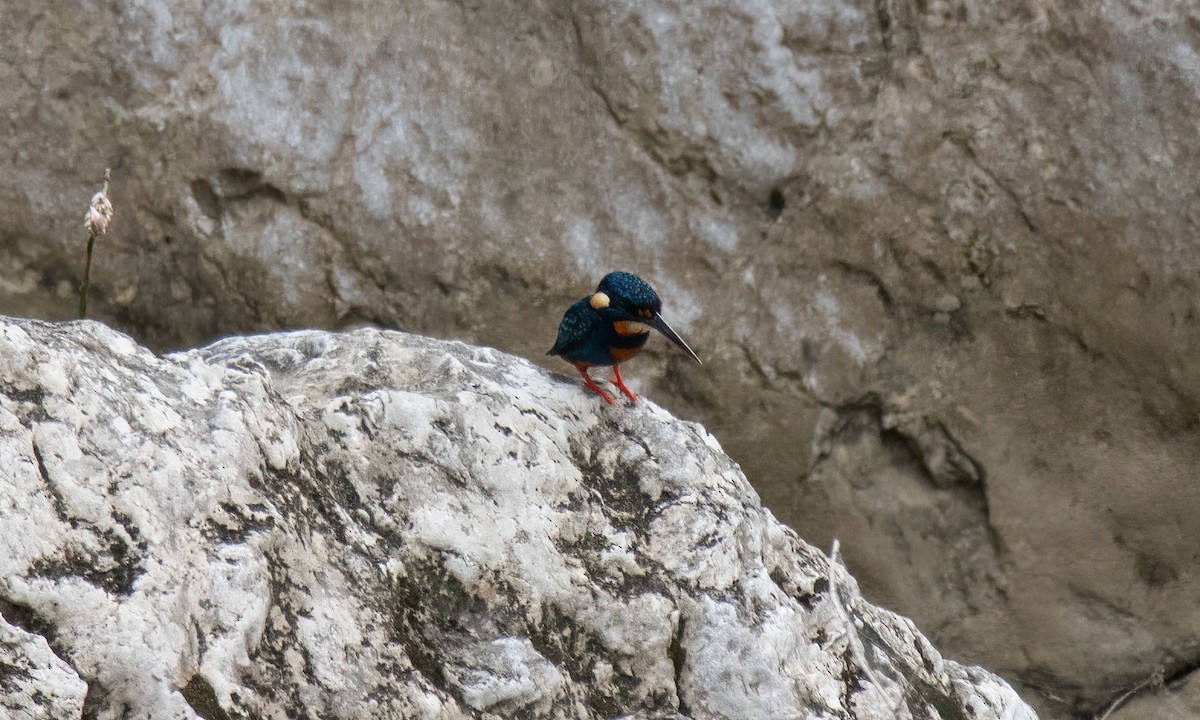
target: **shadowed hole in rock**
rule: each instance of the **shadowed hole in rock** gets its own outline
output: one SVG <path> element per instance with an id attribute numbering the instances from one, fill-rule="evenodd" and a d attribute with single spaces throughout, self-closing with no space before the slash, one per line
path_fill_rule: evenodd
<path id="1" fill-rule="evenodd" d="M 204 179 L 195 179 L 190 185 L 193 198 L 202 212 L 211 219 L 219 219 L 221 214 L 221 201 L 209 182 Z"/>
<path id="2" fill-rule="evenodd" d="M 778 189 L 773 189 L 770 194 L 768 200 L 768 218 L 773 221 L 778 219 L 785 208 L 786 202 L 783 193 Z"/>
<path id="3" fill-rule="evenodd" d="M 245 195 L 263 185 L 262 173 L 251 169 L 235 167 L 230 167 L 219 170 L 218 179 L 223 195 L 228 196 Z"/>

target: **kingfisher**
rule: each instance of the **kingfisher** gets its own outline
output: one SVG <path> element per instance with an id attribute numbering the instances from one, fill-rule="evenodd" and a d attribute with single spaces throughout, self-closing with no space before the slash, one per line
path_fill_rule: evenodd
<path id="1" fill-rule="evenodd" d="M 619 365 L 642 351 L 652 329 L 657 330 L 700 363 L 699 357 L 660 315 L 662 303 L 653 288 L 637 275 L 626 272 L 611 272 L 603 277 L 594 293 L 571 304 L 560 323 L 556 342 L 547 354 L 561 356 L 576 367 L 584 379 L 585 386 L 599 394 L 610 404 L 616 404 L 613 396 L 597 385 L 588 373 L 589 368 L 612 365 L 618 389 L 635 403 L 639 398 L 624 384 Z"/>

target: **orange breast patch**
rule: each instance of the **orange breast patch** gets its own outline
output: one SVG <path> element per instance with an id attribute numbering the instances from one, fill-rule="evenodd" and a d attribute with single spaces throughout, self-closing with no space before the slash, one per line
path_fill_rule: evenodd
<path id="1" fill-rule="evenodd" d="M 613 347 L 608 350 L 618 362 L 624 362 L 635 356 L 637 354 L 643 349 L 642 347 L 626 348 Z"/>
<path id="2" fill-rule="evenodd" d="M 615 321 L 614 326 L 617 333 L 623 336 L 631 336 L 645 334 L 649 332 L 651 328 L 642 323 L 631 321 Z"/>

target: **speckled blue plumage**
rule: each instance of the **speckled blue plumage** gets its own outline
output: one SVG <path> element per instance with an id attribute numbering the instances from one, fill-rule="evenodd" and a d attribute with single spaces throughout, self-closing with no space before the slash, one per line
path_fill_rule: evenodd
<path id="1" fill-rule="evenodd" d="M 595 335 L 596 331 L 604 322 L 599 313 L 589 305 L 589 298 L 583 298 L 571 305 L 563 316 L 559 326 L 556 342 L 548 353 L 550 355 L 561 355 L 573 361 L 580 351 L 587 355 L 597 355 L 594 349 L 582 347 Z M 604 363 L 588 361 L 592 364 L 602 364 Z M 598 349 L 608 354 L 605 348 Z M 604 357 L 598 357 L 599 361 Z"/>
<path id="2" fill-rule="evenodd" d="M 656 312 L 661 311 L 661 301 L 651 286 L 639 277 L 631 273 L 618 271 L 607 274 L 600 282 L 598 290 L 605 293 L 615 300 L 621 300 L 633 307 L 648 308 Z"/>
<path id="3" fill-rule="evenodd" d="M 617 387 L 634 402 L 637 396 L 623 383 L 619 366 L 640 353 L 647 341 L 652 329 L 658 331 L 699 363 L 700 359 L 660 315 L 661 301 L 650 285 L 636 275 L 626 272 L 612 272 L 603 277 L 596 292 L 573 303 L 564 315 L 559 327 L 556 342 L 547 354 L 562 356 L 580 371 L 588 388 L 598 393 L 611 404 L 615 399 L 595 384 L 587 369 L 597 366 L 613 366 Z"/>
<path id="4" fill-rule="evenodd" d="M 614 319 L 632 318 L 639 310 L 660 311 L 661 301 L 650 285 L 636 275 L 626 272 L 613 272 L 604 276 L 596 290 L 608 296 L 611 306 L 600 311 L 590 305 L 591 296 L 583 298 L 571 305 L 561 321 L 556 342 L 548 354 L 561 356 L 578 366 L 608 366 L 622 361 L 613 353 L 614 348 L 627 358 L 644 345 L 649 334 L 621 335 L 614 325 Z"/>
<path id="5" fill-rule="evenodd" d="M 615 364 L 619 361 L 612 352 L 612 348 L 638 348 L 645 344 L 649 334 L 634 336 L 621 336 L 616 330 L 612 322 L 604 319 L 601 314 L 590 306 L 588 296 L 571 305 L 561 321 L 556 342 L 548 354 L 562 356 L 572 363 L 590 366 L 607 366 Z"/>

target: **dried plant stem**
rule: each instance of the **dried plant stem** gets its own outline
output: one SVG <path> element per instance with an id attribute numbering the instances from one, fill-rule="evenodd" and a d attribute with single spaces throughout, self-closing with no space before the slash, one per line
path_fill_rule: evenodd
<path id="1" fill-rule="evenodd" d="M 1147 688 L 1164 688 L 1163 668 L 1159 668 L 1147 679 L 1123 693 L 1113 700 L 1104 712 L 1096 716 L 1097 720 L 1107 720 L 1111 714 L 1120 708 L 1131 698 Z"/>
<path id="2" fill-rule="evenodd" d="M 95 236 L 89 233 L 86 255 L 86 260 L 83 281 L 80 289 L 79 308 L 79 318 L 82 319 L 86 317 L 87 303 L 87 295 L 90 284 L 90 267 L 91 267 Z"/>
<path id="3" fill-rule="evenodd" d="M 90 274 L 95 240 L 105 235 L 113 214 L 113 208 L 108 196 L 110 177 L 110 170 L 105 168 L 103 189 L 92 198 L 85 220 L 85 226 L 88 232 L 88 240 L 83 280 L 80 288 L 79 309 L 79 319 L 85 318 L 87 309 L 87 296 L 90 286 Z"/>

